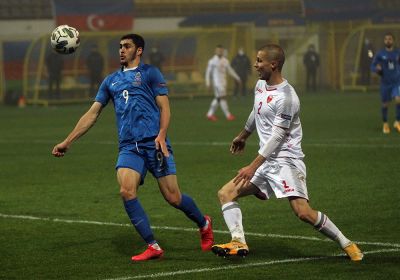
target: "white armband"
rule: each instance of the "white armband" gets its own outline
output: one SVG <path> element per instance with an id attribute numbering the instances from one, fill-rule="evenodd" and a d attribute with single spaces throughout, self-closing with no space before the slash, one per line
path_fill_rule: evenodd
<path id="1" fill-rule="evenodd" d="M 283 128 L 277 126 L 273 126 L 272 131 L 272 135 L 264 145 L 258 152 L 259 154 L 265 158 L 267 158 L 276 150 L 283 140 L 286 134 L 286 130 Z"/>

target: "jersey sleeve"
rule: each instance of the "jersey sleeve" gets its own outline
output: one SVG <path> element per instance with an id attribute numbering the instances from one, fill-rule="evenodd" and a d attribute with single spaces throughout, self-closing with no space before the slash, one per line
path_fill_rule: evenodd
<path id="1" fill-rule="evenodd" d="M 382 62 L 380 60 L 381 56 L 379 51 L 374 57 L 372 62 L 370 68 L 372 72 L 376 72 L 377 71 L 376 66 Z"/>
<path id="2" fill-rule="evenodd" d="M 213 67 L 212 62 L 212 60 L 209 60 L 208 63 L 205 76 L 205 82 L 207 87 L 210 86 L 210 76 L 212 72 Z"/>
<path id="3" fill-rule="evenodd" d="M 95 99 L 95 101 L 100 102 L 103 106 L 103 107 L 107 105 L 111 97 L 108 87 L 109 79 L 109 77 L 106 77 L 108 78 L 104 79 L 100 86 L 96 96 Z"/>
<path id="4" fill-rule="evenodd" d="M 256 128 L 255 118 L 254 111 L 254 107 L 253 109 L 249 115 L 248 120 L 246 122 L 245 126 L 245 130 L 249 132 L 253 132 Z"/>
<path id="5" fill-rule="evenodd" d="M 159 95 L 168 95 L 168 90 L 165 79 L 159 69 L 155 67 L 150 67 L 149 70 L 149 78 L 150 86 L 155 96 L 155 97 Z"/>
<path id="6" fill-rule="evenodd" d="M 277 99 L 276 108 L 276 113 L 275 118 L 273 124 L 280 127 L 285 128 L 289 128 L 293 120 L 294 116 L 298 114 L 299 109 L 299 105 L 289 94 L 285 94 L 286 96 L 278 100 Z"/>

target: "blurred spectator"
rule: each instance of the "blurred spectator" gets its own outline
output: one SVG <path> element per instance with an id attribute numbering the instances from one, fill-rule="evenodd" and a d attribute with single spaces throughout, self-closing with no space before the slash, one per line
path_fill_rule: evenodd
<path id="1" fill-rule="evenodd" d="M 304 56 L 303 59 L 303 64 L 305 65 L 306 71 L 306 89 L 316 91 L 317 88 L 316 83 L 316 79 L 317 69 L 319 66 L 319 55 L 315 50 L 315 46 L 312 44 L 310 44 L 307 51 Z"/>
<path id="2" fill-rule="evenodd" d="M 361 74 L 360 81 L 362 85 L 369 85 L 370 83 L 370 75 L 371 71 L 370 70 L 370 66 L 372 62 L 375 51 L 369 39 L 365 38 L 361 51 L 360 64 L 360 72 Z"/>
<path id="3" fill-rule="evenodd" d="M 100 85 L 103 79 L 102 75 L 104 66 L 104 61 L 103 56 L 99 53 L 97 45 L 93 45 L 89 54 L 86 61 L 87 67 L 89 72 L 90 86 L 89 90 L 91 95 L 95 96 Z"/>
<path id="4" fill-rule="evenodd" d="M 48 98 L 54 98 L 59 99 L 60 97 L 60 85 L 62 76 L 61 75 L 64 64 L 63 60 L 62 55 L 58 54 L 53 51 L 49 51 L 45 59 L 48 75 Z M 55 86 L 55 91 L 54 88 L 54 84 Z"/>
<path id="5" fill-rule="evenodd" d="M 149 55 L 149 61 L 151 65 L 156 66 L 162 73 L 162 65 L 164 61 L 164 57 L 162 53 L 160 52 L 159 51 L 157 47 L 153 47 Z"/>
<path id="6" fill-rule="evenodd" d="M 240 83 L 235 80 L 234 95 L 234 96 L 238 96 L 239 90 L 241 91 L 241 95 L 244 96 L 247 94 L 247 79 L 249 74 L 250 76 L 251 72 L 251 64 L 250 60 L 246 54 L 245 54 L 243 49 L 241 46 L 238 50 L 238 54 L 234 57 L 231 63 L 232 68 L 233 68 L 240 78 L 241 79 L 241 83 Z"/>

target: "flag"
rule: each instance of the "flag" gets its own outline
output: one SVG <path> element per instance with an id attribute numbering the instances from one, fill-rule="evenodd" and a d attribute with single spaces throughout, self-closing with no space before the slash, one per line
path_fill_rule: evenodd
<path id="1" fill-rule="evenodd" d="M 74 27 L 81 31 L 129 30 L 133 30 L 133 14 L 134 0 L 120 0 L 116 1 L 110 0 L 53 0 L 54 15 L 56 22 L 56 26 L 66 24 Z"/>

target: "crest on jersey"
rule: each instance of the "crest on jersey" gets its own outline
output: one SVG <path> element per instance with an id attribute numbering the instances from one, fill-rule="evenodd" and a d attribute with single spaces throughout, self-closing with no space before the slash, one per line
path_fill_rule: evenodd
<path id="1" fill-rule="evenodd" d="M 140 72 L 138 72 L 135 74 L 134 81 L 131 83 L 135 86 L 140 86 L 142 81 L 142 80 Z"/>
<path id="2" fill-rule="evenodd" d="M 270 103 L 272 101 L 273 97 L 274 96 L 270 95 L 267 97 L 267 103 Z"/>

